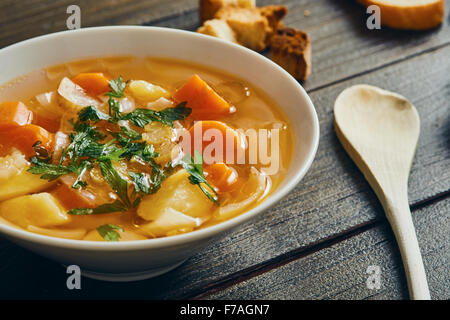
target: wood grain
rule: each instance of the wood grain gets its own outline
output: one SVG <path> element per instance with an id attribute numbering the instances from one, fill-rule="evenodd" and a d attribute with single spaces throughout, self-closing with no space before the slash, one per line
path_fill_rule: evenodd
<path id="1" fill-rule="evenodd" d="M 303 84 L 307 90 L 317 90 L 332 83 L 360 75 L 367 71 L 382 67 L 406 59 L 424 51 L 450 44 L 450 29 L 448 19 L 445 19 L 444 24 L 436 29 L 420 32 L 402 31 L 386 28 L 370 31 L 365 26 L 366 15 L 363 7 L 351 0 L 259 0 L 257 5 L 276 4 L 286 4 L 290 11 L 284 21 L 286 25 L 303 29 L 309 33 L 312 42 L 313 60 L 313 69 L 311 77 Z M 126 24 L 140 24 L 194 30 L 199 26 L 197 7 L 199 2 L 195 0 L 143 0 L 139 1 L 127 0 L 98 0 L 94 1 L 82 0 L 28 0 L 20 2 L 12 0 L 3 0 L 0 4 L 0 48 L 7 45 L 36 36 L 58 31 L 66 30 L 67 6 L 73 4 L 80 5 L 82 17 L 82 27 Z M 450 10 L 450 5 L 446 5 L 446 17 Z M 310 16 L 303 15 L 305 10 L 310 10 Z"/>
<path id="2" fill-rule="evenodd" d="M 219 292 L 211 294 L 207 299 L 408 299 L 408 292 L 401 259 L 397 247 L 394 236 L 389 228 L 382 224 L 363 233 L 313 254 L 251 279 L 245 281 Z M 440 202 L 420 209 L 414 212 L 413 216 L 419 240 L 422 245 L 423 258 L 433 299 L 450 299 L 450 276 L 448 272 L 448 262 L 450 258 L 450 198 Z M 369 276 L 366 272 L 369 266 L 378 266 L 381 270 L 381 289 L 368 289 L 366 282 Z"/>
<path id="3" fill-rule="evenodd" d="M 49 263 L 46 259 L 38 257 L 12 245 L 5 244 L 5 251 L 15 259 L 1 260 L 0 282 L 16 284 L 4 290 L 2 294 L 25 294 L 36 297 L 131 298 L 183 298 L 195 296 L 231 280 L 236 281 L 243 272 L 256 272 L 260 265 L 277 257 L 295 250 L 301 252 L 328 239 L 334 238 L 375 221 L 385 221 L 383 211 L 370 188 L 338 142 L 334 132 L 332 112 L 334 100 L 343 89 L 355 83 L 368 83 L 395 91 L 407 97 L 419 111 L 423 130 L 412 169 L 409 187 L 410 204 L 415 208 L 428 199 L 447 193 L 450 188 L 450 120 L 448 110 L 450 87 L 448 80 L 450 46 L 368 74 L 312 93 L 311 96 L 315 104 L 321 124 L 321 141 L 316 159 L 309 173 L 294 191 L 274 208 L 255 220 L 232 233 L 219 242 L 193 257 L 179 268 L 156 279 L 130 284 L 109 284 L 86 279 L 82 282 L 86 289 L 79 292 L 71 292 L 65 289 L 65 271 L 56 264 Z M 423 242 L 427 246 L 426 237 Z"/>
<path id="4" fill-rule="evenodd" d="M 354 255 L 352 245 L 378 243 L 388 245 L 378 253 L 378 257 L 388 265 L 401 265 L 395 244 L 384 239 L 391 234 L 385 226 L 384 214 L 369 186 L 341 147 L 333 131 L 332 108 L 336 97 L 344 88 L 357 83 L 368 83 L 401 93 L 417 107 L 421 118 L 422 133 L 409 184 L 410 203 L 414 209 L 433 199 L 439 200 L 450 192 L 450 117 L 449 113 L 450 85 L 448 78 L 450 71 L 450 32 L 447 19 L 442 27 L 429 31 L 417 33 L 391 30 L 368 31 L 364 26 L 364 10 L 351 0 L 266 0 L 257 4 L 287 3 L 290 11 L 284 23 L 307 30 L 312 39 L 313 53 L 313 73 L 304 85 L 310 92 L 320 119 L 321 129 L 321 141 L 316 159 L 309 173 L 295 190 L 277 206 L 192 258 L 179 268 L 168 274 L 152 280 L 126 284 L 107 283 L 84 279 L 81 291 L 67 291 L 65 268 L 0 239 L 0 298 L 177 298 L 192 297 L 240 280 L 244 275 L 253 276 L 263 267 L 267 269 L 276 268 L 282 259 L 291 258 L 310 252 L 325 253 L 329 244 L 354 235 L 378 225 L 377 229 L 366 231 L 370 238 L 355 236 L 355 242 L 343 247 L 336 259 Z M 193 30 L 198 26 L 197 0 L 98 0 L 94 1 L 80 0 L 27 0 L 22 2 L 3 0 L 0 4 L 0 47 L 35 36 L 65 29 L 66 9 L 69 4 L 78 4 L 82 9 L 82 27 L 114 24 L 145 24 Z M 348 280 L 353 289 L 343 283 L 358 264 L 348 263 L 348 270 L 338 268 L 328 274 L 328 278 L 321 278 L 319 273 L 301 285 L 306 287 L 304 297 L 366 297 L 364 283 Z M 430 228 L 430 234 L 418 236 L 421 248 L 431 248 L 435 256 L 426 259 L 426 268 L 432 267 L 430 286 L 432 297 L 448 298 L 448 242 L 448 237 L 442 237 L 441 247 L 435 247 L 436 237 L 441 233 Z M 394 291 L 373 293 L 373 298 L 394 297 L 406 297 L 404 276 L 401 267 L 393 267 L 388 287 Z M 418 224 L 438 223 L 448 227 L 449 221 L 438 220 L 424 211 L 420 211 Z M 338 278 L 342 291 L 330 286 L 334 278 Z M 271 284 L 268 279 L 257 284 L 263 297 L 264 283 Z M 280 282 L 290 289 L 291 283 L 288 277 Z M 308 18 L 303 15 L 306 8 L 312 13 Z M 442 207 L 439 202 L 435 205 L 448 212 L 448 206 Z M 450 7 L 447 0 L 446 16 Z"/>

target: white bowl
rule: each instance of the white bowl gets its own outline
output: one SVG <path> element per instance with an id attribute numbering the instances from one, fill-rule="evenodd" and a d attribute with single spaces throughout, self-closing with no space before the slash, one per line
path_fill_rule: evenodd
<path id="1" fill-rule="evenodd" d="M 0 224 L 0 233 L 13 242 L 28 249 L 66 265 L 79 265 L 84 275 L 101 280 L 128 281 L 149 278 L 162 274 L 180 265 L 193 254 L 231 230 L 276 204 L 296 186 L 309 169 L 317 150 L 319 138 L 319 124 L 313 104 L 305 91 L 294 78 L 277 65 L 261 55 L 240 46 L 196 33 L 172 29 L 149 27 L 119 26 L 121 27 L 101 27 L 61 32 L 39 37 L 18 43 L 0 50 L 0 58 L 2 69 L 0 76 L 0 85 L 15 78 L 52 65 L 85 58 L 119 55 L 138 55 L 172 58 L 209 66 L 229 73 L 245 80 L 264 91 L 277 102 L 292 123 L 295 138 L 294 145 L 290 146 L 294 149 L 291 165 L 281 185 L 258 206 L 234 218 L 214 226 L 184 234 L 162 238 L 125 242 L 97 242 L 62 239 L 36 234 Z"/>

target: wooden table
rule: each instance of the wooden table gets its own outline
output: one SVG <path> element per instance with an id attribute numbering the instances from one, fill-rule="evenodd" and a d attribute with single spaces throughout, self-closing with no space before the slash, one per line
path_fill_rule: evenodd
<path id="1" fill-rule="evenodd" d="M 66 287 L 66 270 L 59 265 L 0 239 L 0 298 L 70 298 L 211 299 L 408 299 L 405 275 L 396 242 L 379 203 L 366 181 L 340 145 L 333 130 L 333 106 L 335 98 L 345 88 L 353 84 L 366 83 L 398 92 L 408 98 L 416 107 L 420 115 L 422 132 L 409 183 L 410 203 L 433 299 L 450 299 L 450 34 L 448 2 L 445 23 L 438 29 L 422 32 L 406 32 L 387 29 L 371 31 L 366 28 L 366 11 L 352 0 L 266 0 L 257 4 L 284 3 L 290 8 L 284 24 L 308 31 L 312 40 L 313 54 L 313 71 L 310 79 L 303 84 L 313 100 L 320 120 L 321 136 L 319 150 L 311 169 L 294 191 L 271 210 L 190 259 L 176 270 L 154 279 L 131 283 L 108 283 L 82 278 L 82 289 L 69 291 Z M 198 27 L 197 0 L 95 0 L 28 0 L 24 1 L 2 0 L 0 4 L 0 48 L 32 37 L 66 29 L 66 6 L 77 3 L 81 8 L 82 27 L 105 25 L 140 24 L 194 30 Z M 368 289 L 366 269 L 372 264 L 381 268 L 381 289 Z M 310 16 L 303 15 L 309 9 Z"/>

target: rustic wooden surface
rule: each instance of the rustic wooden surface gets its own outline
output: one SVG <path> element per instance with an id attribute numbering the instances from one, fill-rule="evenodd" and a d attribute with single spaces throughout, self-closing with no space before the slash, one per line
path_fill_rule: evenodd
<path id="1" fill-rule="evenodd" d="M 296 189 L 274 208 L 193 257 L 176 270 L 154 279 L 131 283 L 109 283 L 83 279 L 81 291 L 68 291 L 65 285 L 66 271 L 57 264 L 0 239 L 0 298 L 134 298 L 167 299 L 191 298 L 346 299 L 408 299 L 406 280 L 396 244 L 378 201 L 363 177 L 341 147 L 334 133 L 332 111 L 335 98 L 346 87 L 359 83 L 373 84 L 404 95 L 415 105 L 420 114 L 422 131 L 409 183 L 410 203 L 433 299 L 450 299 L 449 249 L 450 201 L 450 32 L 447 2 L 445 23 L 439 28 L 424 32 L 408 32 L 386 29 L 371 31 L 365 28 L 364 10 L 352 0 L 295 0 L 283 1 L 269 0 L 257 4 L 285 3 L 290 9 L 285 24 L 306 30 L 311 35 L 313 50 L 313 71 L 309 80 L 304 83 L 316 107 L 321 127 L 321 138 L 318 153 L 311 169 Z M 2 0 L 0 4 L 0 48 L 28 38 L 65 29 L 66 9 L 69 4 L 79 4 L 82 12 L 82 27 L 103 25 L 134 24 L 152 25 L 193 30 L 198 26 L 197 0 L 98 0 L 94 1 L 80 0 L 28 0 L 24 1 Z M 380 290 L 368 290 L 365 284 L 367 265 L 379 265 L 382 271 L 382 285 Z M 304 10 L 310 10 L 310 17 L 304 17 Z"/>

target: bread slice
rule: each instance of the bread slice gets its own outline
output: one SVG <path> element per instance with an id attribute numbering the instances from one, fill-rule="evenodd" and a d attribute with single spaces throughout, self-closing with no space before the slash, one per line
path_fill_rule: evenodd
<path id="1" fill-rule="evenodd" d="M 305 32 L 292 28 L 285 27 L 283 28 L 279 28 L 276 33 L 272 37 L 270 43 L 271 47 L 270 58 L 282 67 L 297 79 L 306 80 L 311 72 L 311 44 L 308 36 Z"/>
<path id="2" fill-rule="evenodd" d="M 286 15 L 288 11 L 287 7 L 283 5 L 268 5 L 266 6 L 260 7 L 259 10 L 262 15 L 267 18 L 269 25 L 272 34 L 270 36 L 275 33 L 278 28 L 282 27 L 281 22 L 281 21 Z M 267 36 L 267 40 L 271 39 Z"/>
<path id="3" fill-rule="evenodd" d="M 444 0 L 357 0 L 361 3 L 367 6 L 376 5 L 380 8 L 381 16 L 381 23 L 392 28 L 403 29 L 421 30 L 433 28 L 441 24 L 444 18 Z"/>
<path id="4" fill-rule="evenodd" d="M 203 26 L 197 29 L 197 32 L 208 35 L 216 37 L 231 42 L 238 43 L 234 32 L 231 28 L 226 21 L 218 19 L 212 19 L 204 22 Z"/>
<path id="5" fill-rule="evenodd" d="M 216 13 L 215 18 L 226 21 L 236 34 L 237 41 L 244 46 L 251 49 L 259 52 L 265 49 L 267 45 L 266 39 L 272 30 L 269 25 L 268 19 L 261 14 L 258 8 L 244 8 L 233 6 L 227 6 L 222 8 Z"/>
<path id="6" fill-rule="evenodd" d="M 200 20 L 202 23 L 208 20 L 213 19 L 218 10 L 225 6 L 232 5 L 239 7 L 248 8 L 252 8 L 256 7 L 255 0 L 200 0 L 199 9 Z"/>

